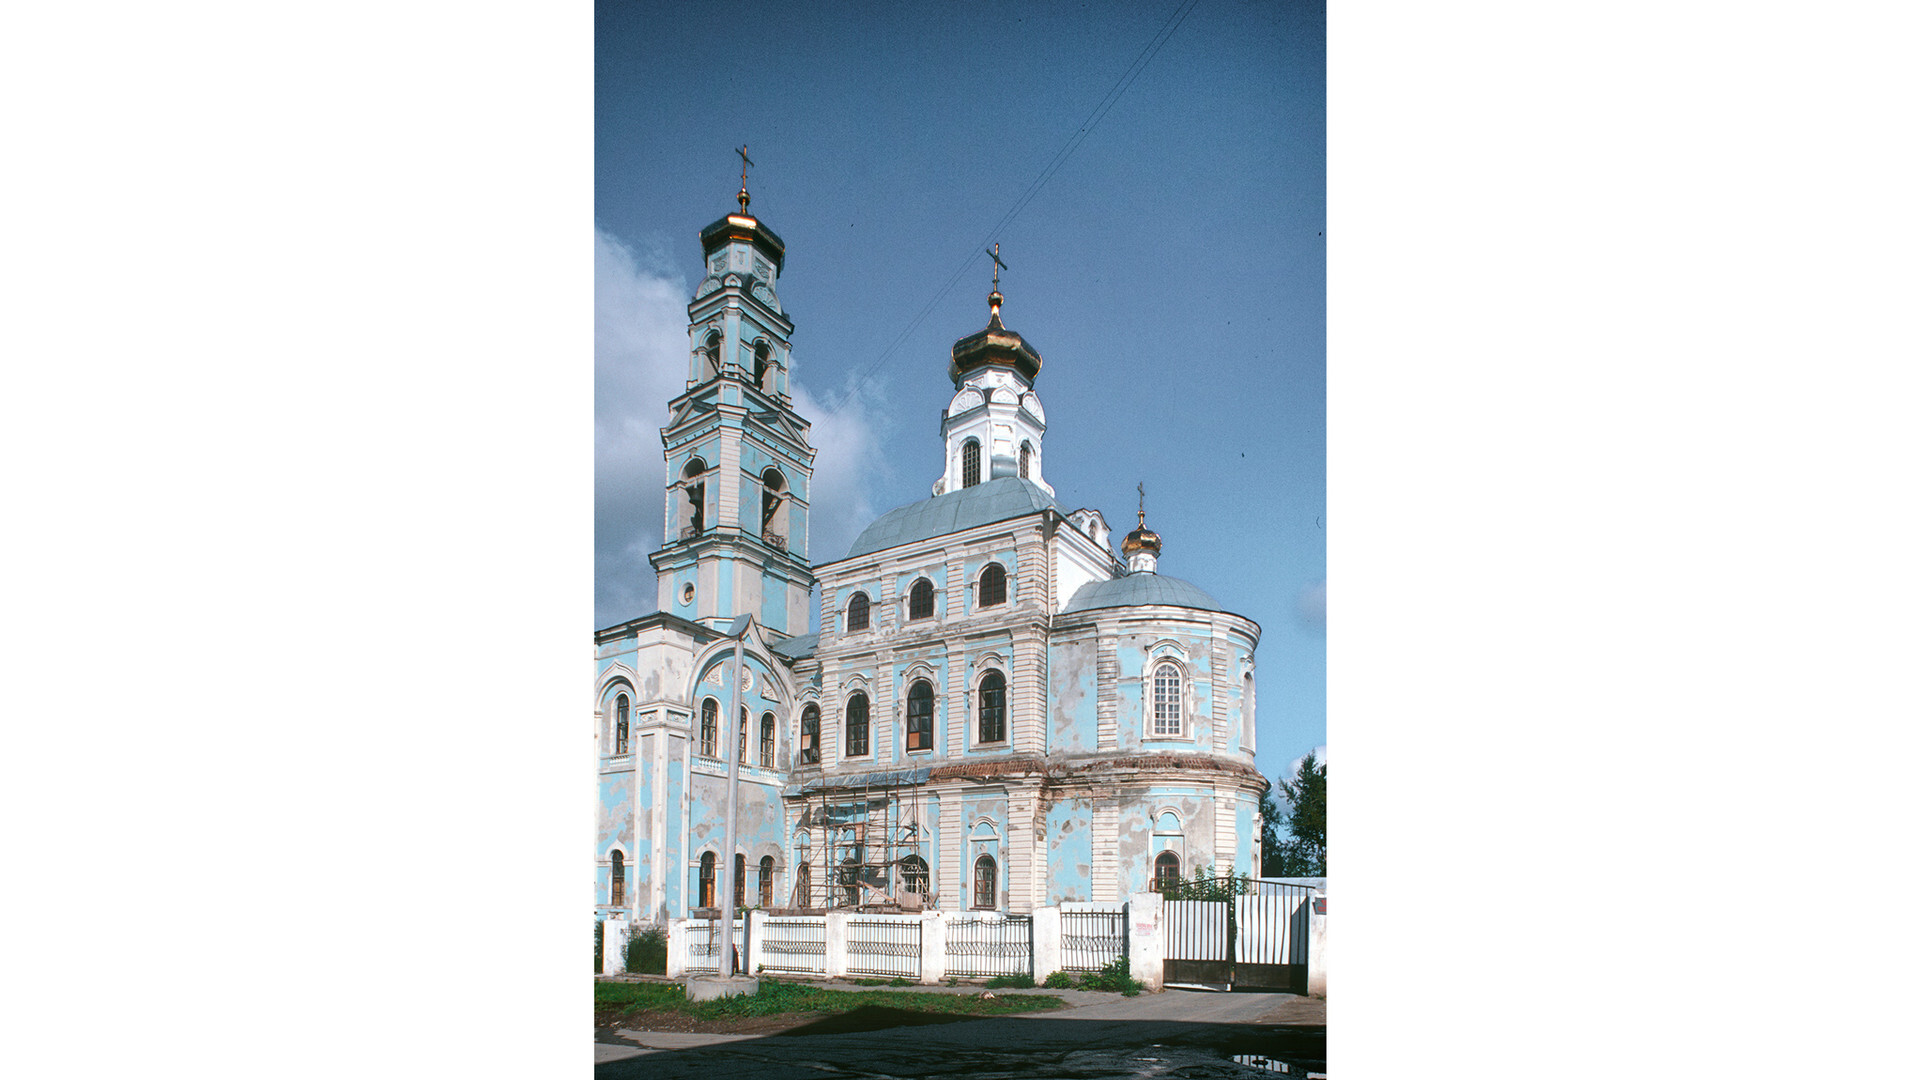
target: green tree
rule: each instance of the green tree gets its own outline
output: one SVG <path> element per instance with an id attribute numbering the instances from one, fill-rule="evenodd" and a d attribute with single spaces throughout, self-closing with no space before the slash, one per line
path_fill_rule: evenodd
<path id="1" fill-rule="evenodd" d="M 1324 876 L 1327 872 L 1326 833 L 1326 765 L 1317 761 L 1314 754 L 1309 753 L 1300 763 L 1293 779 L 1276 785 L 1288 804 L 1287 839 L 1279 844 L 1278 870 L 1269 870 L 1263 857 L 1263 873 L 1272 876 Z M 1263 848 L 1264 844 L 1264 816 L 1263 812 Z"/>
<path id="2" fill-rule="evenodd" d="M 1262 794 L 1259 803 L 1260 823 L 1260 876 L 1283 876 L 1284 845 L 1281 835 L 1283 816 L 1274 796 L 1274 789 L 1270 788 Z"/>

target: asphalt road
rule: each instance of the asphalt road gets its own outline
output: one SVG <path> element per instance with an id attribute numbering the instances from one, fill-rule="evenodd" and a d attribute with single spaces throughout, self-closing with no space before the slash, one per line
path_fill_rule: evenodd
<path id="1" fill-rule="evenodd" d="M 622 1052 L 635 1055 L 595 1065 L 601 1078 L 689 1078 L 737 1080 L 973 1077 L 985 1080 L 1115 1080 L 1164 1076 L 1181 1078 L 1302 1076 L 1325 1073 L 1324 1004 L 1290 995 L 1210 993 L 1172 990 L 1031 1016 L 998 1017 L 860 1031 L 832 1030 L 833 1022 L 757 1038 L 624 1033 L 636 1045 Z"/>

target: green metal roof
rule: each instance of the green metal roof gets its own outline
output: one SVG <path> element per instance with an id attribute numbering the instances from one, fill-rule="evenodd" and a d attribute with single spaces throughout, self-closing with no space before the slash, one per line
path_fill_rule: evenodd
<path id="1" fill-rule="evenodd" d="M 1150 605 L 1168 605 L 1214 611 L 1225 611 L 1208 593 L 1184 580 L 1154 573 L 1139 572 L 1104 581 L 1095 581 L 1079 587 L 1062 610 L 1062 614 L 1089 609 Z"/>
<path id="2" fill-rule="evenodd" d="M 1060 510 L 1059 504 L 1038 485 L 1020 477 L 1001 477 L 958 491 L 946 493 L 890 511 L 870 525 L 856 539 L 846 557 L 851 558 L 926 539 L 954 533 L 985 524 L 1015 518 L 1048 509 Z"/>

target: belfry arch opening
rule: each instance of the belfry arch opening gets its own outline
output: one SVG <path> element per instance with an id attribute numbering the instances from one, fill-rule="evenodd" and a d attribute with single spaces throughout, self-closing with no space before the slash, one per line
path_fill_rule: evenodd
<path id="1" fill-rule="evenodd" d="M 702 459 L 694 456 L 683 469 L 679 503 L 679 533 L 683 540 L 704 534 L 705 503 L 705 486 L 704 477 L 707 467 Z"/>
<path id="2" fill-rule="evenodd" d="M 788 497 L 785 478 L 777 468 L 769 466 L 761 475 L 762 487 L 761 530 L 763 539 L 777 547 L 786 548 L 788 540 Z"/>

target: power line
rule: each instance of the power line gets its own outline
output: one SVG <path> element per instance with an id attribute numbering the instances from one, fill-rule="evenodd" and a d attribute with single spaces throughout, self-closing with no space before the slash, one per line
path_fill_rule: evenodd
<path id="1" fill-rule="evenodd" d="M 837 413 L 918 327 L 978 258 L 980 253 L 1019 215 L 1092 132 L 1184 22 L 1200 0 L 1186 0 L 1184 6 L 1178 7 L 1134 59 L 1112 87 L 1003 216 L 961 262 L 953 273 L 892 342 L 865 368 L 859 371 L 834 404 L 825 408 L 827 413 Z"/>

